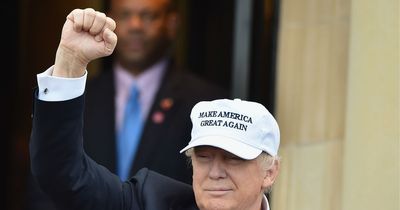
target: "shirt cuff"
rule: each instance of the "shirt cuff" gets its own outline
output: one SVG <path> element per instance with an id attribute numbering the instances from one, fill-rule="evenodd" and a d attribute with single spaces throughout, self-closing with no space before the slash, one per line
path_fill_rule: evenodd
<path id="1" fill-rule="evenodd" d="M 81 77 L 77 78 L 68 78 L 52 76 L 52 71 L 53 73 L 54 66 L 52 66 L 44 72 L 37 74 L 37 79 L 39 91 L 38 94 L 38 99 L 45 101 L 63 101 L 68 100 L 79 97 L 84 94 L 87 75 L 87 70 L 85 70 L 85 74 Z"/>

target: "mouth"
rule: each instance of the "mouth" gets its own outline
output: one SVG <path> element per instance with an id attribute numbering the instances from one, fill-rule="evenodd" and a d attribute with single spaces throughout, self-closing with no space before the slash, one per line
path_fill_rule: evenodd
<path id="1" fill-rule="evenodd" d="M 230 189 L 205 189 L 204 191 L 208 194 L 212 196 L 218 197 L 223 196 L 233 191 Z"/>
<path id="2" fill-rule="evenodd" d="M 135 40 L 130 40 L 123 43 L 123 45 L 124 47 L 129 50 L 138 51 L 143 49 L 144 47 L 143 41 Z"/>
<path id="3" fill-rule="evenodd" d="M 132 50 L 140 50 L 144 48 L 145 41 L 143 37 L 138 35 L 129 35 L 131 36 L 126 36 L 121 38 L 120 41 L 120 45 L 127 49 Z"/>

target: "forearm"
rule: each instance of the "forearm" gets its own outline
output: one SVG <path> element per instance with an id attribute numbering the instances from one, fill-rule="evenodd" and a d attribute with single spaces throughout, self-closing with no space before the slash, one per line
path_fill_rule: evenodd
<path id="1" fill-rule="evenodd" d="M 30 145 L 30 149 L 32 173 L 43 190 L 49 194 L 58 204 L 68 209 L 122 209 L 121 206 L 125 192 L 131 192 L 122 190 L 123 184 L 118 178 L 103 167 L 94 162 L 84 153 L 82 135 L 83 130 L 84 90 L 86 78 L 86 67 L 88 63 L 98 58 L 110 55 L 114 50 L 117 40 L 114 30 L 116 26 L 114 21 L 101 12 L 97 12 L 90 8 L 73 10 L 67 17 L 63 27 L 60 43 L 57 50 L 54 67 L 37 76 L 39 89 L 34 98 L 33 124 Z"/>
<path id="2" fill-rule="evenodd" d="M 82 129 L 84 100 L 83 96 L 71 100 L 60 102 L 47 102 L 35 99 L 34 107 L 32 132 L 30 144 L 31 166 L 32 173 L 37 180 L 42 189 L 51 196 L 57 204 L 70 209 L 119 209 L 122 204 L 122 197 L 126 192 L 122 189 L 124 185 L 119 179 L 103 167 L 97 164 L 84 154 L 82 142 Z"/>
<path id="3" fill-rule="evenodd" d="M 33 124 L 30 145 L 30 149 L 31 167 L 32 173 L 39 183 L 43 190 L 52 194 L 69 190 L 75 179 L 81 175 L 83 169 L 81 161 L 85 158 L 83 153 L 81 139 L 77 136 L 81 136 L 81 119 L 82 112 L 80 107 L 82 103 L 72 103 L 84 99 L 81 97 L 70 101 L 62 102 L 48 102 L 35 99 L 33 117 Z M 66 113 L 60 114 L 59 111 L 60 103 Z"/>

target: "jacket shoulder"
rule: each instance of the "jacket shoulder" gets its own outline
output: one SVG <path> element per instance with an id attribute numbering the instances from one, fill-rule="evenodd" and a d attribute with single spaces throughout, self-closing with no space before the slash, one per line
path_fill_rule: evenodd
<path id="1" fill-rule="evenodd" d="M 187 184 L 173 179 L 146 168 L 142 168 L 144 169 L 139 170 L 137 174 L 129 180 L 135 186 L 135 190 L 137 194 L 141 209 L 160 209 L 193 210 L 198 209 L 196 205 L 193 191 L 191 186 Z"/>
<path id="2" fill-rule="evenodd" d="M 178 73 L 174 73 L 169 75 L 169 84 L 172 90 L 184 97 L 186 96 L 190 98 L 193 98 L 201 100 L 209 100 L 223 98 L 228 98 L 229 94 L 227 90 L 218 84 L 212 82 L 192 73 L 188 72 L 180 72 Z"/>

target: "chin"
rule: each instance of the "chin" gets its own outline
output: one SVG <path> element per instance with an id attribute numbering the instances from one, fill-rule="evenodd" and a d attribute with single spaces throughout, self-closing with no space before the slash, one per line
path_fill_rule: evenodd
<path id="1" fill-rule="evenodd" d="M 125 56 L 127 60 L 134 62 L 142 62 L 145 58 L 144 53 L 140 52 L 141 53 L 137 52 L 128 52 L 130 53 L 125 53 Z"/>
<path id="2" fill-rule="evenodd" d="M 224 200 L 209 200 L 208 202 L 203 205 L 199 205 L 199 208 L 202 210 L 229 210 L 234 209 L 232 205 L 228 205 L 230 204 L 225 201 L 224 203 Z"/>
<path id="3" fill-rule="evenodd" d="M 232 210 L 232 208 L 228 207 L 223 204 L 212 204 L 204 208 L 201 208 L 201 210 Z"/>
<path id="4" fill-rule="evenodd" d="M 132 66 L 136 68 L 143 65 L 144 56 L 140 54 L 126 54 L 123 56 L 121 56 L 121 61 L 122 59 L 123 63 L 127 64 L 128 66 Z"/>

